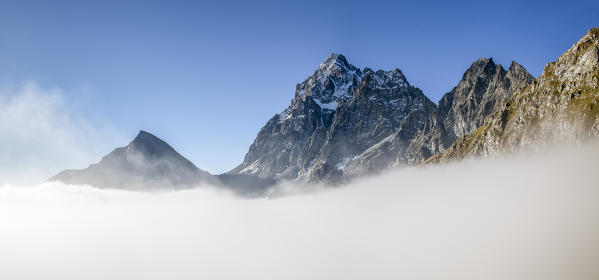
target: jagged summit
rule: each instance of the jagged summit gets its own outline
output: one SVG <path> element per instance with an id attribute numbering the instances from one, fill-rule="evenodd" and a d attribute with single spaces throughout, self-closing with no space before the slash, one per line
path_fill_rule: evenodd
<path id="1" fill-rule="evenodd" d="M 466 81 L 473 82 L 482 76 L 493 76 L 499 69 L 503 69 L 500 65 L 496 65 L 492 58 L 480 58 L 471 64 L 471 66 L 463 73 L 462 81 Z"/>
<path id="2" fill-rule="evenodd" d="M 534 79 L 523 67 L 516 63 L 512 63 L 509 74 L 500 64 L 495 64 L 492 58 L 479 58 L 466 70 L 461 81 L 448 93 L 441 99 L 438 110 L 442 121 L 442 126 L 446 129 L 447 139 L 441 145 L 441 151 L 462 135 L 470 133 L 483 123 L 484 118 L 495 110 L 497 106 L 501 104 L 518 89 L 531 83 Z"/>
<path id="3" fill-rule="evenodd" d="M 496 65 L 495 62 L 492 57 L 487 58 L 481 57 L 472 63 L 472 64 L 470 68 L 474 67 L 477 68 L 483 68 L 487 65 L 495 66 Z"/>
<path id="4" fill-rule="evenodd" d="M 229 173 L 307 181 L 319 181 L 323 179 L 330 182 L 338 180 L 345 164 L 348 160 L 403 126 L 407 131 L 421 122 L 434 110 L 435 106 L 420 90 L 410 85 L 400 69 L 388 71 L 379 70 L 375 71 L 364 67 L 364 72 L 348 62 L 343 55 L 333 53 L 327 57 L 311 76 L 297 85 L 295 95 L 288 108 L 273 117 L 260 131 L 245 157 L 244 162 Z"/>
<path id="5" fill-rule="evenodd" d="M 470 68 L 477 68 L 481 69 L 490 64 L 490 65 L 495 66 L 495 63 L 492 57 L 487 58 L 481 57 L 480 57 L 472 63 Z"/>
<path id="6" fill-rule="evenodd" d="M 349 63 L 344 55 L 336 53 L 332 53 L 320 64 L 319 68 L 327 68 L 333 66 L 331 65 L 336 65 L 342 67 L 352 67 L 351 63 L 350 65 Z"/>
<path id="7" fill-rule="evenodd" d="M 365 79 L 370 87 L 377 89 L 384 89 L 403 88 L 411 86 L 400 69 L 396 68 L 390 71 L 379 70 L 375 72 L 369 69 L 367 72 L 364 72 L 365 76 Z"/>
<path id="8" fill-rule="evenodd" d="M 460 82 L 449 92 L 442 97 L 434 113 L 422 123 L 415 123 L 408 125 L 373 145 L 358 156 L 351 159 L 344 170 L 346 174 L 360 174 L 381 170 L 394 165 L 413 165 L 418 164 L 432 155 L 446 149 L 459 137 L 474 130 L 483 122 L 484 118 L 492 112 L 519 88 L 532 83 L 533 79 L 523 67 L 513 63 L 510 71 L 506 72 L 501 65 L 495 63 L 492 58 L 479 58 L 466 70 Z"/>
<path id="9" fill-rule="evenodd" d="M 317 68 L 313 74 L 301 83 L 297 85 L 295 96 L 300 99 L 305 100 L 308 95 L 322 104 L 327 104 L 336 102 L 340 99 L 345 99 L 350 97 L 353 89 L 357 86 L 363 75 L 362 71 L 351 64 L 347 60 L 343 55 L 333 53 Z"/>
<path id="10" fill-rule="evenodd" d="M 447 150 L 430 158 L 427 162 L 442 162 L 456 160 L 471 157 L 489 157 L 504 153 L 515 152 L 528 149 L 535 150 L 542 149 L 546 144 L 563 141 L 577 141 L 599 135 L 599 75 L 599 28 L 593 28 L 555 61 L 547 64 L 542 74 L 529 86 L 518 91 L 503 103 L 498 110 L 486 118 L 484 122 L 475 132 L 461 137 Z"/>

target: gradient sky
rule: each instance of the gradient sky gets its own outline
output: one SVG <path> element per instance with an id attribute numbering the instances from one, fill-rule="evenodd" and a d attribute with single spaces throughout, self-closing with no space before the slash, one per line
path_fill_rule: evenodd
<path id="1" fill-rule="evenodd" d="M 265 2 L 141 1 L 0 1 L 0 85 L 9 85 L 35 80 L 41 87 L 61 88 L 70 108 L 95 126 L 111 126 L 121 137 L 112 138 L 115 146 L 124 146 L 141 128 L 161 137 L 201 168 L 216 173 L 227 171 L 240 163 L 257 133 L 270 117 L 286 108 L 294 94 L 295 84 L 305 79 L 332 52 L 342 53 L 356 66 L 377 69 L 400 68 L 412 84 L 422 89 L 434 103 L 457 83 L 468 66 L 479 57 L 493 57 L 496 62 L 507 66 L 515 59 L 537 77 L 545 64 L 556 59 L 592 27 L 599 25 L 599 1 L 579 1 L 540 1 L 536 2 L 484 1 L 461 2 L 445 1 L 364 1 L 360 2 L 324 1 Z M 64 166 L 64 168 L 82 168 L 88 164 L 83 162 L 81 166 Z M 88 141 L 102 143 L 102 137 Z"/>

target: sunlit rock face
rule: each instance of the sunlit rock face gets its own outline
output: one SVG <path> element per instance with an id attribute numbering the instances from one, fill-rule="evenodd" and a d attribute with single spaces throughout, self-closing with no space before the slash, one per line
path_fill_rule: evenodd
<path id="1" fill-rule="evenodd" d="M 317 182 L 323 181 L 332 183 L 340 181 L 343 176 L 345 166 L 354 158 L 378 142 L 402 128 L 415 131 L 434 111 L 435 105 L 418 88 L 411 86 L 403 74 L 399 69 L 388 71 L 376 71 L 366 68 L 361 70 L 348 63 L 343 55 L 331 54 L 308 79 L 297 85 L 295 95 L 290 106 L 281 113 L 274 116 L 260 131 L 241 165 L 232 170 L 230 174 L 245 174 L 302 181 Z"/>
<path id="2" fill-rule="evenodd" d="M 474 62 L 468 70 L 464 73 L 461 81 L 448 93 L 443 96 L 434 112 L 428 116 L 411 116 L 405 119 L 403 124 L 392 134 L 380 141 L 349 161 L 345 169 L 345 175 L 355 176 L 380 171 L 394 165 L 417 165 L 432 155 L 445 150 L 460 136 L 472 132 L 482 124 L 485 117 L 492 113 L 509 97 L 516 91 L 531 83 L 534 79 L 524 68 L 514 61 L 507 71 L 500 65 L 494 63 L 492 59 L 481 58 Z M 426 117 L 423 123 L 422 117 Z"/>
<path id="3" fill-rule="evenodd" d="M 66 170 L 48 180 L 53 181 L 59 181 L 69 184 L 88 184 L 96 187 L 107 188 L 141 189 L 182 188 L 188 188 L 204 183 L 213 183 L 217 180 L 207 172 L 200 169 L 176 151 L 164 141 L 145 131 L 140 131 L 136 138 L 126 146 L 118 148 L 102 158 L 100 162 L 91 165 L 87 168 L 79 170 Z"/>
<path id="4" fill-rule="evenodd" d="M 487 157 L 510 152 L 539 149 L 551 142 L 572 140 L 578 141 L 599 135 L 599 28 L 593 28 L 556 61 L 547 64 L 541 76 L 532 84 L 515 94 L 502 104 L 500 109 L 486 119 L 484 123 L 476 131 L 457 140 L 447 151 L 431 158 L 429 162 L 442 162 L 477 156 Z"/>
<path id="5" fill-rule="evenodd" d="M 534 78 L 518 63 L 512 62 L 507 71 L 500 65 L 494 63 L 491 58 L 485 59 L 481 58 L 474 62 L 470 68 L 465 72 L 461 81 L 448 93 L 440 100 L 438 109 L 433 117 L 428 122 L 429 128 L 423 130 L 411 143 L 416 151 L 414 161 L 419 162 L 425 159 L 432 154 L 444 151 L 459 137 L 473 132 L 483 123 L 484 119 L 499 107 L 516 91 L 533 82 Z M 429 155 L 425 155 L 425 150 L 429 150 Z"/>

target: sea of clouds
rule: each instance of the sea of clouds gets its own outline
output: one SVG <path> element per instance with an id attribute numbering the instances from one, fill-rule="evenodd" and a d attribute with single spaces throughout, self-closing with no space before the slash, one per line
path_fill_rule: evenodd
<path id="1" fill-rule="evenodd" d="M 555 149 L 550 154 L 483 161 L 468 161 L 450 165 L 400 169 L 378 176 L 360 180 L 343 187 L 314 189 L 310 192 L 262 199 L 240 199 L 226 192 L 208 187 L 173 192 L 147 193 L 48 183 L 32 186 L 0 186 L 0 279 L 498 279 L 599 279 L 599 185 L 598 180 L 599 144 L 592 144 Z"/>

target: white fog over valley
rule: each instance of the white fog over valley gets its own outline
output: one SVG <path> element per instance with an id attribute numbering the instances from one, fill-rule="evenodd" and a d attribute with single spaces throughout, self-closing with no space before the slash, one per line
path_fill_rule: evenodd
<path id="1" fill-rule="evenodd" d="M 5 185 L 0 188 L 0 279 L 544 279 L 599 279 L 599 195 L 596 173 L 599 162 L 599 143 L 591 143 L 561 146 L 537 155 L 416 168 L 396 169 L 376 177 L 365 178 L 339 188 L 314 188 L 305 193 L 303 186 L 288 187 L 288 192 L 274 198 L 242 199 L 223 191 L 206 186 L 190 190 L 150 193 L 95 188 L 86 186 L 45 183 L 37 185 Z"/>

